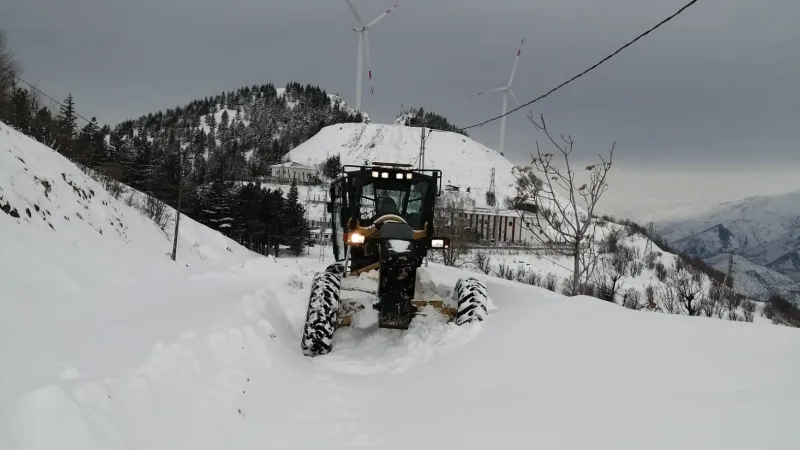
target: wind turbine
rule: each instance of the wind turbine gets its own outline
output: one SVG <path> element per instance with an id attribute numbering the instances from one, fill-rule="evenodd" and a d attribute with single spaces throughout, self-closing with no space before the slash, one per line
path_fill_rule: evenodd
<path id="1" fill-rule="evenodd" d="M 519 106 L 521 104 L 511 88 L 516 69 L 520 58 L 522 45 L 524 42 L 524 36 L 520 43 L 512 69 L 509 78 L 508 83 L 504 86 L 486 91 L 482 91 L 469 96 L 472 97 L 483 94 L 486 92 L 493 92 L 502 91 L 503 93 L 502 112 L 503 116 L 501 119 L 501 132 L 499 152 L 503 153 L 505 139 L 506 119 L 505 115 L 507 111 L 508 95 L 512 95 L 511 96 Z"/>
<path id="2" fill-rule="evenodd" d="M 356 95 L 356 110 L 360 112 L 361 108 L 362 78 L 363 76 L 363 58 L 366 57 L 367 67 L 371 93 L 374 94 L 374 90 L 372 86 L 372 78 L 369 47 L 369 29 L 398 6 L 394 5 L 379 16 L 370 22 L 365 24 L 350 0 L 346 0 L 348 5 L 353 13 L 360 26 L 351 28 L 358 33 L 358 47 L 357 70 Z"/>

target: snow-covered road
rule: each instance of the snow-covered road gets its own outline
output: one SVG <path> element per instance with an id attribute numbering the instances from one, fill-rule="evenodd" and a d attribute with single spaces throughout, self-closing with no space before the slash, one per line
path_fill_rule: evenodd
<path id="1" fill-rule="evenodd" d="M 563 298 L 542 289 L 487 277 L 496 309 L 484 323 L 462 327 L 444 323 L 432 316 L 416 321 L 410 330 L 344 329 L 337 334 L 332 354 L 312 359 L 303 357 L 298 346 L 311 270 L 319 265 L 310 259 L 272 261 L 264 257 L 230 269 L 172 281 L 169 277 L 142 283 L 140 295 L 132 285 L 124 315 L 115 304 L 116 326 L 93 324 L 100 315 L 94 310 L 81 333 L 74 333 L 79 327 L 50 328 L 47 341 L 59 344 L 48 352 L 42 346 L 19 354 L 15 365 L 23 376 L 33 359 L 43 363 L 50 353 L 70 369 L 27 391 L 19 398 L 9 423 L 12 449 L 176 449 L 347 448 L 352 447 L 385 448 L 470 448 L 535 446 L 549 448 L 795 448 L 800 442 L 790 427 L 800 416 L 797 412 L 800 338 L 796 329 L 630 311 L 591 298 Z M 454 269 L 432 266 L 440 281 L 456 276 Z M 85 347 L 86 337 L 108 327 L 95 343 Z M 135 349 L 152 348 L 146 359 Z M 157 298 L 157 292 L 170 292 L 169 297 Z"/>

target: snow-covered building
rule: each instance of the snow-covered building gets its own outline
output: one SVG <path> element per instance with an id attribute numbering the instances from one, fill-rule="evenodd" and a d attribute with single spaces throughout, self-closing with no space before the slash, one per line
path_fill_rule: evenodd
<path id="1" fill-rule="evenodd" d="M 271 174 L 274 179 L 285 181 L 297 180 L 299 182 L 312 182 L 316 177 L 316 170 L 312 167 L 299 163 L 290 161 L 271 166 Z"/>
<path id="2" fill-rule="evenodd" d="M 491 242 L 524 245 L 539 245 L 541 241 L 537 240 L 535 233 L 526 226 L 525 221 L 533 221 L 533 213 L 514 210 L 501 210 L 495 211 L 491 209 L 478 208 L 460 214 L 468 220 L 469 228 L 478 234 L 482 240 Z"/>

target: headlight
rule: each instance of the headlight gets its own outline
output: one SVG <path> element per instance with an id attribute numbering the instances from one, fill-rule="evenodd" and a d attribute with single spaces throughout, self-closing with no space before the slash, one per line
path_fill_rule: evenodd
<path id="1" fill-rule="evenodd" d="M 431 243 L 432 248 L 444 248 L 445 244 L 443 239 L 433 239 L 432 238 Z"/>
<path id="2" fill-rule="evenodd" d="M 361 234 L 357 232 L 354 232 L 349 235 L 349 243 L 354 244 L 363 244 L 365 240 L 365 237 Z"/>

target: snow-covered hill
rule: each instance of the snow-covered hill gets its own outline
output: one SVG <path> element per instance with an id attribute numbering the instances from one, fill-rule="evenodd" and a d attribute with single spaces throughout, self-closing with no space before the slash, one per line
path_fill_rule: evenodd
<path id="1" fill-rule="evenodd" d="M 800 366 L 800 331 L 786 327 L 633 311 L 586 296 L 564 297 L 544 289 L 481 274 L 496 308 L 485 322 L 459 327 L 431 315 L 417 318 L 408 331 L 376 329 L 372 324 L 337 331 L 332 354 L 313 359 L 302 356 L 299 343 L 312 274 L 326 265 L 314 254 L 305 259 L 262 257 L 183 217 L 177 264 L 169 259 L 170 236 L 52 151 L 0 125 L 0 194 L 15 214 L 0 214 L 0 362 L 0 448 L 9 450 L 160 449 L 171 450 L 365 448 L 384 449 L 485 449 L 491 447 L 586 448 L 600 445 L 621 449 L 796 449 L 800 439 L 790 425 L 800 420 L 795 404 Z M 450 287 L 465 271 L 433 264 L 428 268 L 437 284 Z"/>
<path id="2" fill-rule="evenodd" d="M 733 261 L 734 287 L 736 291 L 754 299 L 767 299 L 771 293 L 776 293 L 787 299 L 800 302 L 800 286 L 792 279 L 782 274 L 763 266 L 756 264 L 741 256 L 734 254 Z M 707 259 L 707 263 L 712 267 L 723 272 L 727 271 L 729 260 L 729 256 L 725 254 L 719 254 Z"/>
<path id="3" fill-rule="evenodd" d="M 800 282 L 800 190 L 779 195 L 750 197 L 734 202 L 723 203 L 712 208 L 709 212 L 679 221 L 656 223 L 656 229 L 673 247 L 692 256 L 708 260 L 718 255 L 732 251 L 746 258 L 752 263 L 791 278 L 796 282 Z M 777 274 L 768 274 L 768 271 L 760 270 L 765 276 L 765 283 L 761 283 L 761 290 L 770 289 L 769 279 L 778 279 Z"/>
<path id="4" fill-rule="evenodd" d="M 193 274 L 238 264 L 257 256 L 237 244 L 184 216 L 181 220 L 177 262 L 171 261 L 173 223 L 165 232 L 124 200 L 140 201 L 138 193 L 123 194 L 119 200 L 107 192 L 104 187 L 56 152 L 0 123 L 0 218 L 0 359 L 3 363 L 0 379 L 0 448 L 11 448 L 4 439 L 14 404 L 25 391 L 59 378 L 71 378 L 93 373 L 111 373 L 124 368 L 150 351 L 152 340 L 176 338 L 175 331 L 169 323 L 159 323 L 159 311 L 174 314 L 182 310 L 184 325 L 197 326 L 209 318 L 193 314 L 199 298 L 189 291 L 175 292 L 167 281 L 186 282 L 193 290 L 213 292 L 204 307 L 214 309 L 214 295 L 224 298 L 239 289 L 233 285 L 188 281 Z"/>
<path id="5" fill-rule="evenodd" d="M 288 153 L 289 160 L 313 166 L 324 161 L 328 155 L 339 154 L 343 164 L 362 164 L 380 162 L 402 163 L 411 164 L 417 167 L 421 135 L 421 128 L 394 124 L 388 125 L 380 124 L 349 123 L 329 126 Z M 478 207 L 486 207 L 486 196 L 491 180 L 491 169 L 495 168 L 495 188 L 498 201 L 502 202 L 504 198 L 516 195 L 515 187 L 516 181 L 512 172 L 513 164 L 498 152 L 460 134 L 435 130 L 426 139 L 425 169 L 442 169 L 443 182 L 460 188 L 461 193 L 469 190 L 470 196 L 475 199 Z"/>

